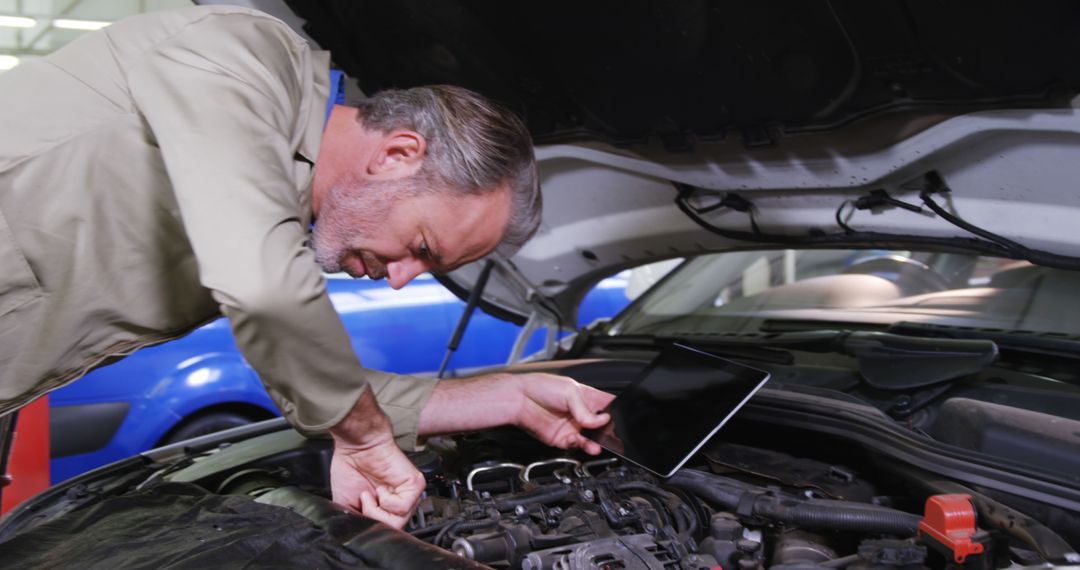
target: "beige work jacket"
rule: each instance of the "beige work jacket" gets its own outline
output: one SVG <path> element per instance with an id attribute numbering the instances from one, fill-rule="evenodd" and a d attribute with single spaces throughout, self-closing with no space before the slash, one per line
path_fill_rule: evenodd
<path id="1" fill-rule="evenodd" d="M 255 369 L 282 413 L 302 432 L 318 432 L 338 423 L 369 383 L 393 424 L 398 443 L 407 449 L 415 445 L 419 414 L 436 382 L 363 369 L 325 291 L 325 283 L 309 245 L 311 177 L 321 138 L 328 93 L 328 53 L 314 52 L 282 22 L 259 12 L 233 7 L 198 7 L 133 17 L 83 37 L 51 55 L 0 75 L 0 415 L 140 348 L 174 339 L 223 313 L 228 316 L 242 354 Z"/>

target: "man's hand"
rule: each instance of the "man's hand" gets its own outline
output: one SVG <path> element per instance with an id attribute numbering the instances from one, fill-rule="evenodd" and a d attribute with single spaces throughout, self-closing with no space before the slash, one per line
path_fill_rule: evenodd
<path id="1" fill-rule="evenodd" d="M 601 449 L 599 445 L 584 438 L 580 433 L 582 428 L 598 428 L 608 421 L 608 414 L 598 414 L 615 396 L 578 383 L 571 378 L 543 373 L 495 374 L 460 380 L 444 380 L 439 383 L 421 414 L 419 431 L 422 436 L 469 431 L 509 424 L 520 427 L 548 445 L 563 448 L 580 448 L 591 454 L 598 454 Z"/>
<path id="2" fill-rule="evenodd" d="M 417 470 L 395 443 L 389 421 L 379 408 L 369 388 L 359 399 L 350 414 L 330 430 L 335 446 L 331 464 L 330 475 L 333 500 L 368 517 L 399 529 L 404 527 L 418 503 L 426 485 L 423 475 Z"/>
<path id="3" fill-rule="evenodd" d="M 599 428 L 609 421 L 608 413 L 599 413 L 615 396 L 579 383 L 568 377 L 546 374 L 534 373 L 516 376 L 523 398 L 513 424 L 527 431 L 539 440 L 551 446 L 565 449 L 580 448 L 593 456 L 601 452 L 601 446 L 581 435 L 582 428 Z"/>

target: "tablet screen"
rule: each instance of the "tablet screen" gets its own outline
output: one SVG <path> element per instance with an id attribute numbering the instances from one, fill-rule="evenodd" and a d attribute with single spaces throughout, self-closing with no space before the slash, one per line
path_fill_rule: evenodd
<path id="1" fill-rule="evenodd" d="M 605 411 L 611 414 L 611 421 L 600 429 L 582 431 L 584 435 L 616 454 L 664 477 L 672 475 L 732 417 L 769 378 L 769 373 L 679 344 L 674 344 L 664 350 L 625 391 L 609 404 Z"/>

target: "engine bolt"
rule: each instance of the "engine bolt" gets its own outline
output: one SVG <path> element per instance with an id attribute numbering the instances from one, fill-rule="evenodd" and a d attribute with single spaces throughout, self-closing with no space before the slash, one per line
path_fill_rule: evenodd
<path id="1" fill-rule="evenodd" d="M 651 535 L 656 533 L 658 531 L 657 530 L 656 526 L 652 523 L 647 522 L 644 527 L 646 532 Z"/>
<path id="2" fill-rule="evenodd" d="M 515 513 L 519 516 L 525 515 L 527 511 L 526 507 L 523 505 L 519 505 L 515 507 Z"/>
<path id="3" fill-rule="evenodd" d="M 595 495 L 592 490 L 586 489 L 581 495 L 583 500 L 587 502 L 591 502 L 595 499 Z"/>

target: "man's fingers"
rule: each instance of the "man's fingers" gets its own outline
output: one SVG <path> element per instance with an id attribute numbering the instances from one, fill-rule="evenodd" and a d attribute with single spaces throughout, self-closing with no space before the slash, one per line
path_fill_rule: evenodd
<path id="1" fill-rule="evenodd" d="M 362 510 L 362 501 L 361 503 L 362 496 L 348 495 L 334 491 L 332 494 L 332 501 L 355 512 Z"/>
<path id="2" fill-rule="evenodd" d="M 589 386 L 578 384 L 578 397 L 574 399 L 581 402 L 581 409 L 589 413 L 584 419 L 579 412 L 578 406 L 574 406 L 572 410 L 575 420 L 585 428 L 597 428 L 602 426 L 610 420 L 610 414 L 592 411 L 604 409 L 614 398 L 615 396 Z"/>
<path id="3" fill-rule="evenodd" d="M 364 490 L 360 495 L 360 508 L 362 513 L 371 516 L 368 514 L 378 510 L 378 504 L 374 496 L 370 493 Z"/>
<path id="4" fill-rule="evenodd" d="M 403 529 L 409 517 L 399 516 L 387 511 L 381 507 L 375 496 L 367 491 L 363 491 L 360 496 L 361 512 L 366 517 L 383 523 L 398 529 Z"/>
<path id="5" fill-rule="evenodd" d="M 605 449 L 591 439 L 580 434 L 578 437 L 577 447 L 581 448 L 585 453 L 589 453 L 592 456 L 596 456 Z"/>
<path id="6" fill-rule="evenodd" d="M 616 397 L 612 394 L 586 385 L 581 385 L 582 395 L 589 407 L 597 410 L 605 408 Z"/>
<path id="7" fill-rule="evenodd" d="M 370 484 L 365 480 L 356 477 L 350 467 L 342 463 L 341 458 L 336 455 L 332 460 L 331 471 L 331 483 L 332 501 L 358 513 L 361 506 L 361 493 L 366 490 L 371 490 Z"/>
<path id="8" fill-rule="evenodd" d="M 412 511 L 419 502 L 420 496 L 419 492 L 414 493 L 412 489 L 403 489 L 394 490 L 383 486 L 377 488 L 379 506 L 386 511 L 395 515 L 407 517 L 411 515 Z"/>
<path id="9" fill-rule="evenodd" d="M 573 393 L 569 395 L 570 410 L 576 422 L 580 425 L 587 428 L 597 428 L 605 424 L 608 420 L 608 415 L 605 413 L 597 413 L 589 407 L 583 395 L 583 386 L 575 386 Z"/>

